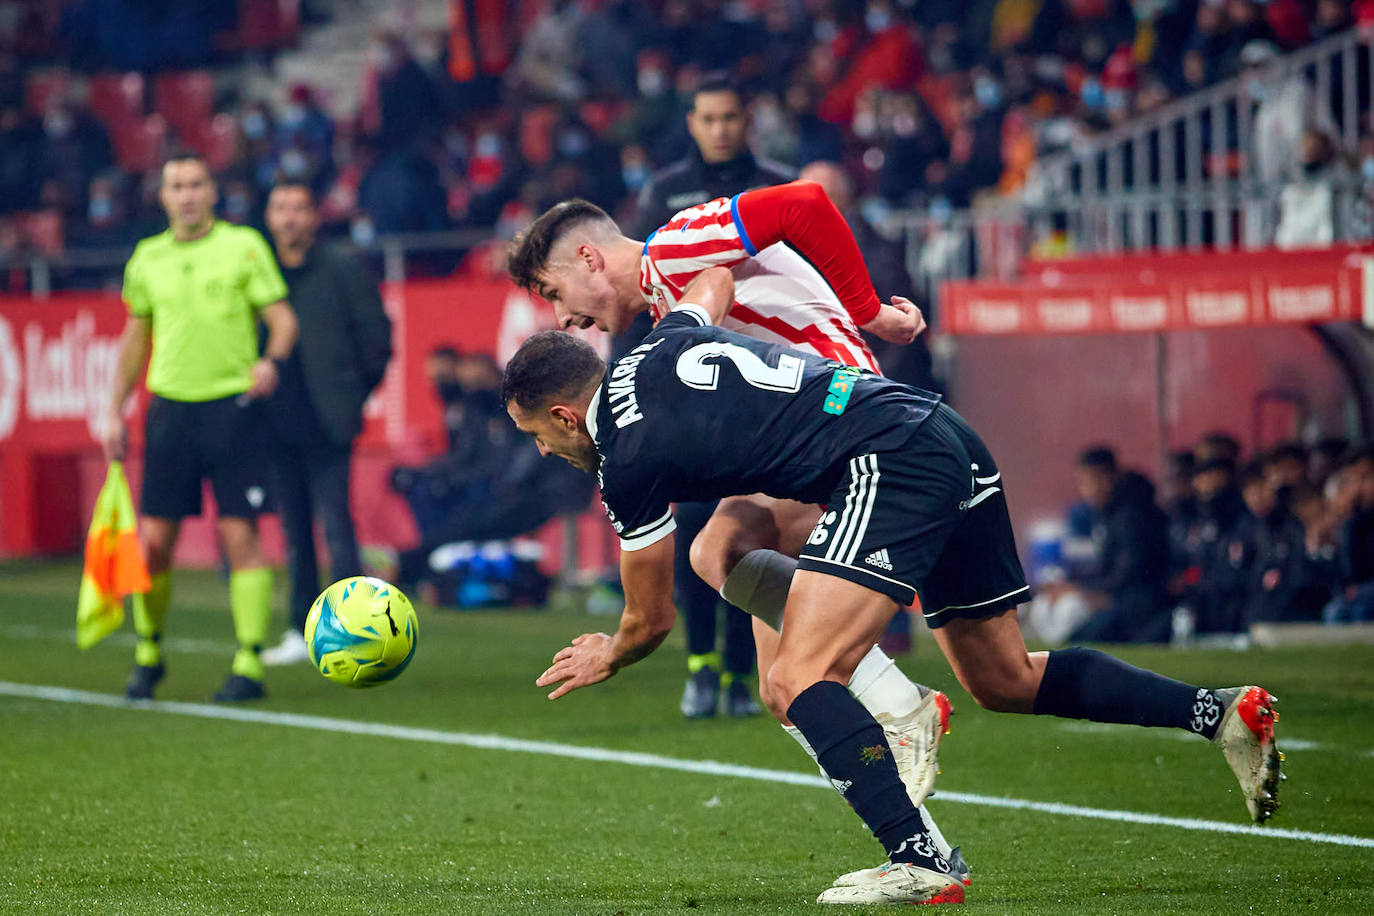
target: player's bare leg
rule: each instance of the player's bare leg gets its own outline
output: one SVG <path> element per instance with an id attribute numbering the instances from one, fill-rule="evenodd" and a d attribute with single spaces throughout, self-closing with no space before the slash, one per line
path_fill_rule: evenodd
<path id="1" fill-rule="evenodd" d="M 918 808 L 912 804 L 899 775 L 883 728 L 845 687 L 898 606 L 886 596 L 838 577 L 800 570 L 793 579 L 774 656 L 765 676 L 769 708 L 780 721 L 792 721 L 815 752 L 819 765 L 885 848 L 890 862 L 880 868 L 857 873 L 856 883 L 830 887 L 817 900 L 823 903 L 905 903 L 962 901 L 963 885 L 947 858 L 940 854 Z"/>
<path id="2" fill-rule="evenodd" d="M 724 499 L 692 545 L 693 566 L 704 580 L 716 588 L 730 601 L 776 629 L 797 558 L 821 515 L 820 507 L 756 494 Z M 898 755 L 898 767 L 914 804 L 921 805 L 931 791 L 938 771 L 938 749 L 953 709 L 945 695 L 913 682 L 875 645 L 857 668 L 850 690 L 884 727 Z M 764 653 L 770 649 L 755 626 L 757 652 Z M 759 671 L 766 670 L 760 653 Z M 788 733 L 795 739 L 800 736 L 791 728 Z"/>
<path id="3" fill-rule="evenodd" d="M 929 792 L 913 793 L 910 777 L 918 758 L 916 744 L 905 730 L 892 730 L 892 716 L 880 710 L 873 716 L 882 726 L 912 803 L 916 805 L 937 852 L 949 862 L 954 872 L 966 886 L 971 883 L 971 871 L 959 847 L 951 847 L 924 801 Z M 889 683 L 896 676 L 910 684 L 899 672 L 894 675 L 867 654 L 849 680 L 850 690 L 871 714 L 879 704 L 873 701 L 903 690 L 902 685 Z M 760 698 L 771 712 L 778 704 L 767 679 L 761 675 L 769 670 L 776 659 L 780 636 L 779 631 L 755 616 L 752 620 L 760 678 Z M 939 692 L 929 691 L 909 716 L 915 720 L 934 723 L 935 736 L 925 744 L 931 749 L 926 768 L 933 782 L 936 764 L 934 753 L 948 720 L 948 701 Z M 779 720 L 784 730 L 806 752 L 823 776 L 829 778 L 810 743 L 798 728 L 784 718 Z M 836 886 L 866 883 L 891 863 L 842 875 L 835 882 Z M 861 689 L 856 693 L 854 689 L 856 682 Z"/>
<path id="4" fill-rule="evenodd" d="M 995 711 L 1046 715 L 1154 727 L 1175 727 L 1204 736 L 1220 747 L 1238 780 L 1252 819 L 1261 824 L 1276 811 L 1282 758 L 1274 742 L 1274 698 L 1258 686 L 1211 689 L 1186 684 L 1131 666 L 1097 650 L 1079 648 L 1027 653 L 1013 607 L 992 616 L 977 620 L 955 619 L 934 630 L 936 639 L 960 682 L 982 707 Z"/>

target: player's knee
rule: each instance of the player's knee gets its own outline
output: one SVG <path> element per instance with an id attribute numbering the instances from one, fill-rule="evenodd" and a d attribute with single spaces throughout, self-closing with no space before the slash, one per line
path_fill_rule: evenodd
<path id="1" fill-rule="evenodd" d="M 1016 713 L 1027 712 L 1034 703 L 1034 689 L 1026 680 L 1010 672 L 985 675 L 971 679 L 963 685 L 980 707 L 995 712 Z"/>
<path id="2" fill-rule="evenodd" d="M 767 672 L 761 671 L 759 677 L 758 691 L 761 702 L 775 718 L 782 722 L 786 721 L 786 709 L 788 704 L 781 703 L 778 698 L 779 694 L 773 689 L 772 684 Z"/>
<path id="3" fill-rule="evenodd" d="M 734 544 L 732 538 L 720 536 L 719 530 L 709 525 L 693 540 L 689 550 L 689 558 L 693 569 L 701 579 L 718 592 L 723 586 L 726 578 L 743 554 Z"/>
<path id="4" fill-rule="evenodd" d="M 823 678 L 808 666 L 797 665 L 788 660 L 779 658 L 770 668 L 767 675 L 768 693 L 765 702 L 780 720 L 786 717 L 786 711 L 801 693 Z M 761 697 L 764 695 L 761 688 Z"/>
<path id="5" fill-rule="evenodd" d="M 157 573 L 165 571 L 170 568 L 172 554 L 175 544 L 175 538 L 172 533 L 159 528 L 145 527 L 140 534 L 143 550 L 150 573 Z"/>

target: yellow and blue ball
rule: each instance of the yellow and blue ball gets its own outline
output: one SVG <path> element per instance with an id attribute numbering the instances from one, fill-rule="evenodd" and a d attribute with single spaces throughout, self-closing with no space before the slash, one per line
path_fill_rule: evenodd
<path id="1" fill-rule="evenodd" d="M 338 581 L 326 588 L 311 606 L 304 633 L 311 661 L 327 679 L 354 688 L 369 687 L 394 679 L 407 667 L 414 655 L 418 636 L 418 621 L 413 605 L 399 589 L 377 577 L 357 576 Z"/>

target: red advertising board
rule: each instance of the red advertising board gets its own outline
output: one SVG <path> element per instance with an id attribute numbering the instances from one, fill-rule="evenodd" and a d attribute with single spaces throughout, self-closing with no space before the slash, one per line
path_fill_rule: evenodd
<path id="1" fill-rule="evenodd" d="M 941 297 L 942 331 L 955 334 L 1051 334 L 1148 332 L 1310 324 L 1363 318 L 1365 273 L 1374 262 L 1374 255 L 1353 248 L 1321 251 L 1139 256 L 1116 259 L 1078 259 L 1061 262 L 1047 261 L 1027 265 L 1027 278 L 1018 283 L 952 282 L 942 285 Z"/>
<path id="2" fill-rule="evenodd" d="M 0 295 L 0 556 L 72 550 L 103 473 L 97 436 L 98 419 L 110 396 L 125 310 L 118 296 L 96 293 L 64 293 L 45 300 Z M 394 463 L 419 461 L 443 443 L 440 409 L 424 373 L 424 356 L 437 346 L 452 345 L 465 352 L 490 353 L 503 362 L 531 333 L 554 326 L 549 306 L 504 281 L 445 278 L 384 287 L 384 299 L 393 323 L 394 356 L 384 381 L 365 409 L 365 429 L 355 452 L 355 511 L 361 540 L 394 543 L 412 533 L 404 504 L 385 488 L 386 472 Z M 205 521 L 184 525 L 179 559 L 192 562 L 214 558 L 213 533 Z M 131 407 L 132 477 L 137 480 L 144 394 Z M 609 343 L 593 330 L 588 338 L 604 349 Z M 274 542 L 277 534 L 268 526 L 266 540 Z"/>

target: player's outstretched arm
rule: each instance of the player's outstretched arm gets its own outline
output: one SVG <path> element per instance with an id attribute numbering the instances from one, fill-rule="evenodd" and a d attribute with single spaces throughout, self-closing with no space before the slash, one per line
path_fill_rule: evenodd
<path id="1" fill-rule="evenodd" d="M 713 325 L 719 325 L 733 304 L 734 284 L 733 273 L 726 267 L 712 267 L 699 272 L 687 286 L 679 300 L 681 304 L 695 304 L 707 312 Z"/>
<path id="2" fill-rule="evenodd" d="M 642 549 L 621 552 L 620 571 L 626 597 L 626 606 L 615 634 L 596 633 L 582 634 L 554 656 L 552 664 L 535 681 L 539 687 L 558 685 L 548 696 L 552 701 L 576 689 L 605 681 L 621 668 L 647 656 L 663 642 L 673 625 L 677 611 L 672 601 L 674 537 L 670 535 Z"/>

